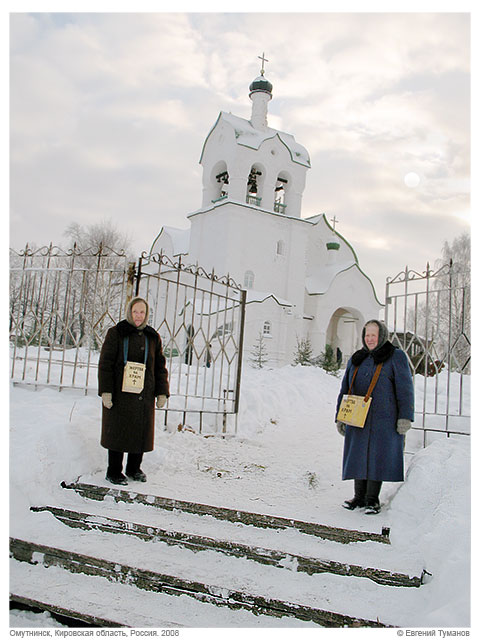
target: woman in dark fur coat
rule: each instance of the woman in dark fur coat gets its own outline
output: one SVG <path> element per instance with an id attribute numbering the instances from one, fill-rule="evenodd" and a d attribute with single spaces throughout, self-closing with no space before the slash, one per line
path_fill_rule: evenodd
<path id="1" fill-rule="evenodd" d="M 348 394 L 354 370 L 358 367 L 351 394 L 365 397 L 378 363 L 383 363 L 380 375 L 372 393 L 372 402 L 363 428 L 337 423 L 338 432 L 345 437 L 343 459 L 342 480 L 354 479 L 354 498 L 344 501 L 343 506 L 352 510 L 358 507 L 365 507 L 365 513 L 374 514 L 380 511 L 379 494 L 383 481 L 399 482 L 404 480 L 403 456 L 405 435 L 414 419 L 414 391 L 412 377 L 406 355 L 401 349 L 395 348 L 388 339 L 388 330 L 384 323 L 377 320 L 370 320 L 365 325 L 362 332 L 362 340 L 363 348 L 353 354 L 348 362 L 337 403 L 337 416 L 343 394 Z"/>
<path id="2" fill-rule="evenodd" d="M 165 363 L 160 337 L 154 329 L 147 325 L 149 309 L 147 301 L 137 296 L 131 300 L 127 307 L 126 318 L 108 330 L 101 352 L 98 369 L 98 394 L 102 399 L 102 422 L 101 445 L 108 450 L 108 465 L 106 479 L 114 484 L 127 484 L 127 479 L 122 472 L 124 452 L 128 453 L 126 468 L 126 475 L 135 481 L 146 482 L 146 476 L 140 468 L 144 452 L 152 451 L 154 440 L 155 400 L 159 409 L 164 406 L 169 395 L 168 374 Z M 144 379 L 138 385 L 136 392 L 125 391 L 123 384 L 124 372 L 126 361 L 133 364 L 134 369 L 138 369 L 138 363 L 145 366 Z"/>

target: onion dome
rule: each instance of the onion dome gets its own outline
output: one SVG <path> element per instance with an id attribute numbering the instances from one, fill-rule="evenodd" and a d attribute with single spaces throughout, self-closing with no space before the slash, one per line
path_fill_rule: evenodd
<path id="1" fill-rule="evenodd" d="M 262 74 L 255 79 L 250 85 L 249 88 L 250 92 L 249 96 L 256 92 L 263 92 L 267 93 L 271 95 L 272 93 L 273 86 Z"/>

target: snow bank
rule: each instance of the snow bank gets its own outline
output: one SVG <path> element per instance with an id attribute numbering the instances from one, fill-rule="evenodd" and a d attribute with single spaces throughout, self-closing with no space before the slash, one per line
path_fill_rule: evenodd
<path id="1" fill-rule="evenodd" d="M 340 379 L 316 367 L 299 366 L 290 366 L 274 369 L 260 369 L 248 368 L 244 371 L 238 428 L 239 435 L 253 437 L 267 430 L 272 430 L 271 424 L 278 425 L 274 430 L 278 438 L 280 432 L 291 432 L 293 423 L 304 422 L 314 416 L 318 416 L 318 422 L 327 423 L 334 428 L 336 402 L 340 386 Z"/>
<path id="2" fill-rule="evenodd" d="M 425 566 L 433 575 L 423 589 L 426 594 L 426 611 L 413 613 L 410 625 L 415 626 L 464 626 L 469 619 L 470 599 L 469 587 L 470 577 L 470 442 L 466 438 L 461 440 L 444 439 L 433 443 L 416 454 L 411 460 L 405 479 L 391 503 L 392 541 L 400 550 L 416 549 L 423 556 Z"/>

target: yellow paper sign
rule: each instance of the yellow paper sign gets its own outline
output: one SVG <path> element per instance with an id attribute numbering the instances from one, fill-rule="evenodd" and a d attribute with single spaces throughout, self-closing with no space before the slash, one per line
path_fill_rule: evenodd
<path id="1" fill-rule="evenodd" d="M 145 364 L 134 362 L 126 362 L 124 372 L 122 390 L 123 392 L 134 393 L 139 393 L 143 390 L 145 373 Z"/>
<path id="2" fill-rule="evenodd" d="M 343 395 L 337 417 L 337 421 L 352 426 L 363 428 L 365 423 L 366 417 L 372 400 L 371 396 L 366 403 L 363 396 Z"/>

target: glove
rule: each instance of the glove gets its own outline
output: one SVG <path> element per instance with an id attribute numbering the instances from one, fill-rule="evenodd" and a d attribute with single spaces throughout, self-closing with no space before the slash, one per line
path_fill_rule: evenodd
<path id="1" fill-rule="evenodd" d="M 160 409 L 163 408 L 166 403 L 167 399 L 167 396 L 165 395 L 160 395 L 158 396 L 157 397 L 156 407 Z"/>
<path id="2" fill-rule="evenodd" d="M 112 398 L 112 393 L 102 393 L 101 395 L 103 406 L 108 409 L 111 409 L 113 405 Z"/>
<path id="3" fill-rule="evenodd" d="M 411 421 L 407 419 L 398 419 L 397 422 L 397 432 L 401 435 L 403 435 L 407 433 L 407 432 L 411 427 Z"/>
<path id="4" fill-rule="evenodd" d="M 346 429 L 346 425 L 344 423 L 340 422 L 336 422 L 336 426 L 338 431 L 340 435 L 345 436 Z"/>

